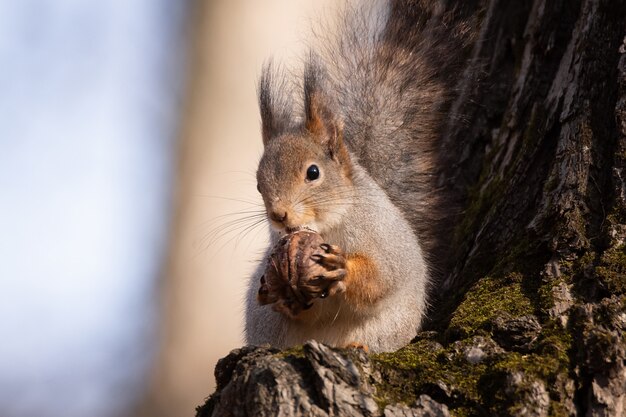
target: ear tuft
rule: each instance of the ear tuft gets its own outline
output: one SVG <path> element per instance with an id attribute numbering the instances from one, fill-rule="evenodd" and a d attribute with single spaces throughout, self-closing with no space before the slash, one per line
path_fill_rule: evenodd
<path id="1" fill-rule="evenodd" d="M 260 79 L 258 89 L 258 95 L 262 126 L 262 134 L 263 144 L 265 145 L 273 138 L 290 129 L 293 125 L 291 97 L 292 90 L 284 74 L 280 68 L 275 68 L 271 60 L 264 65 Z"/>
<path id="2" fill-rule="evenodd" d="M 333 113 L 331 109 L 331 99 L 324 93 L 322 84 L 325 76 L 324 72 L 315 56 L 311 55 L 305 67 L 304 78 L 304 99 L 305 121 L 305 128 L 320 144 L 327 145 L 331 155 L 338 155 L 340 150 L 339 148 L 343 146 L 342 139 L 342 125 L 340 121 Z"/>

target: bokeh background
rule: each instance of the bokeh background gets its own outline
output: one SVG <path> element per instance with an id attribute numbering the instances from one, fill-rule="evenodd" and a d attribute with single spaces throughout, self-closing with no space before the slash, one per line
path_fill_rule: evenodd
<path id="1" fill-rule="evenodd" d="M 256 82 L 262 63 L 269 57 L 293 64 L 305 50 L 311 21 L 336 12 L 340 2 L 328 0 L 109 0 L 0 0 L 0 417 L 194 416 L 194 408 L 214 389 L 213 370 L 216 360 L 242 344 L 243 288 L 267 237 L 264 224 L 251 229 L 253 218 L 245 218 L 261 209 L 253 174 L 262 151 L 256 97 Z"/>

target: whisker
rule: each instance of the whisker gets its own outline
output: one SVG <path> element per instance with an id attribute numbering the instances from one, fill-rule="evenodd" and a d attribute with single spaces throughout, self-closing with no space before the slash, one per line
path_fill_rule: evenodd
<path id="1" fill-rule="evenodd" d="M 205 198 L 209 198 L 218 200 L 229 201 L 237 202 L 260 207 L 264 207 L 263 203 L 257 201 L 240 199 L 236 198 L 231 198 L 219 196 L 204 194 L 195 194 L 198 196 Z"/>
<path id="2" fill-rule="evenodd" d="M 335 315 L 331 323 L 331 327 L 334 324 L 338 317 L 341 310 L 342 304 L 344 303 L 339 303 L 339 306 Z"/>
<path id="3" fill-rule="evenodd" d="M 205 250 L 206 250 L 222 238 L 231 233 L 245 228 L 252 224 L 261 223 L 266 221 L 266 218 L 263 212 L 263 215 L 257 214 L 234 219 L 216 226 L 207 232 L 201 240 L 200 238 L 199 245 Z"/>
<path id="4" fill-rule="evenodd" d="M 212 227 L 208 232 L 212 232 L 219 227 L 227 224 L 231 222 L 235 222 L 239 220 L 250 218 L 256 218 L 265 217 L 266 215 L 265 211 L 255 210 L 253 211 L 242 211 L 230 213 L 225 214 L 213 217 L 213 218 L 199 224 L 198 226 L 202 229 L 206 229 Z M 223 221 L 231 217 L 236 217 L 237 217 L 224 223 Z"/>
<path id="5" fill-rule="evenodd" d="M 265 219 L 261 219 L 253 223 L 254 224 L 247 225 L 234 236 L 229 239 L 225 242 L 218 248 L 216 252 L 220 251 L 226 246 L 235 240 L 234 248 L 236 249 L 241 241 L 248 233 L 256 228 L 260 225 L 265 223 Z"/>

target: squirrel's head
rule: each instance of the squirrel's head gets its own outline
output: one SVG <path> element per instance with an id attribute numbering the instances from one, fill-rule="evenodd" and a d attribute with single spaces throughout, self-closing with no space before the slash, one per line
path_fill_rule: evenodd
<path id="1" fill-rule="evenodd" d="M 351 204 L 352 198 L 352 166 L 349 154 L 343 141 L 341 121 L 331 112 L 328 100 L 319 87 L 317 68 L 307 67 L 304 79 L 304 122 L 296 123 L 290 112 L 287 99 L 277 100 L 271 87 L 275 87 L 270 68 L 266 67 L 261 78 L 259 92 L 264 150 L 257 172 L 257 187 L 263 198 L 270 222 L 274 228 L 280 231 L 287 231 L 304 227 L 323 233 L 339 223 Z"/>

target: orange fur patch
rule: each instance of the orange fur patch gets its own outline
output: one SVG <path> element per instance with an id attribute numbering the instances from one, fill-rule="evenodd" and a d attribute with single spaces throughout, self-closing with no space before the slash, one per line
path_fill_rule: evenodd
<path id="1" fill-rule="evenodd" d="M 353 342 L 348 344 L 344 347 L 347 349 L 360 349 L 367 353 L 369 352 L 369 348 L 367 345 L 357 342 Z"/>
<path id="2" fill-rule="evenodd" d="M 384 291 L 377 268 L 373 261 L 361 254 L 349 254 L 347 258 L 346 266 L 347 272 L 345 279 L 346 290 L 344 294 L 346 301 L 358 310 L 372 305 L 382 297 Z"/>
<path id="3" fill-rule="evenodd" d="M 315 136 L 322 138 L 329 134 L 327 124 L 328 120 L 324 120 L 324 116 L 327 110 L 322 104 L 322 100 L 319 93 L 313 93 L 311 96 L 310 106 L 308 115 L 305 126 L 306 129 Z"/>

